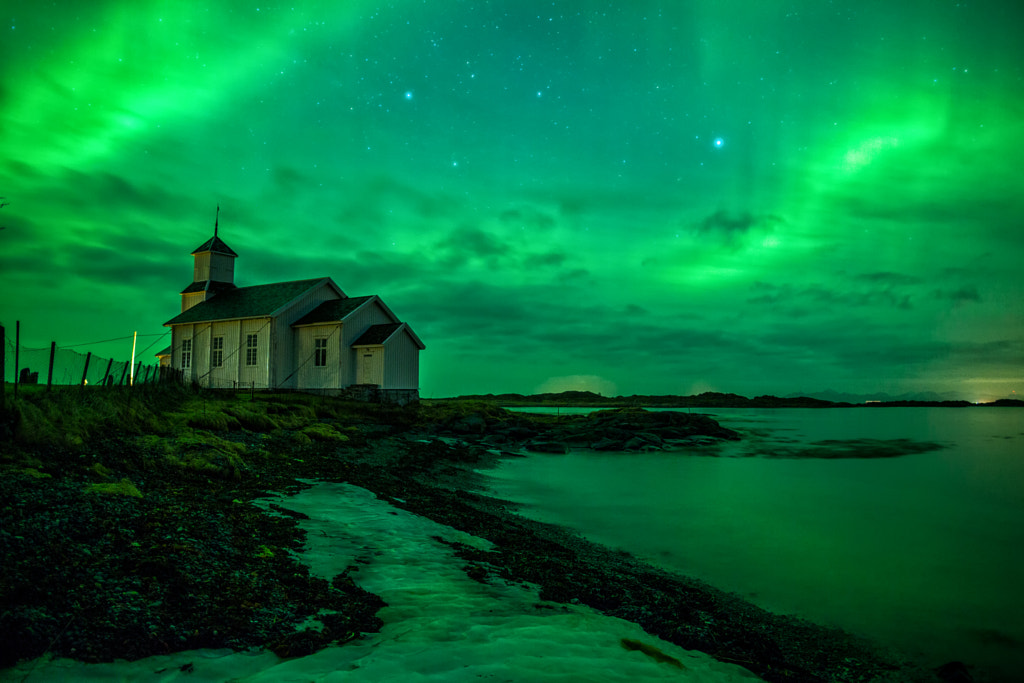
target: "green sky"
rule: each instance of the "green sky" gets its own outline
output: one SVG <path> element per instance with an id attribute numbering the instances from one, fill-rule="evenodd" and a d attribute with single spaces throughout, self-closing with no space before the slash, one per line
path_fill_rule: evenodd
<path id="1" fill-rule="evenodd" d="M 191 279 L 191 251 L 210 236 L 218 203 L 221 236 L 238 254 L 237 285 L 330 276 L 351 296 L 377 294 L 424 339 L 420 392 L 427 397 L 480 392 L 586 389 L 612 394 L 730 391 L 741 393 L 941 391 L 980 401 L 1024 392 L 1024 104 L 1024 8 L 1014 0 L 979 2 L 855 0 L 778 2 L 746 0 L 573 2 L 419 0 L 262 3 L 258 2 L 34 2 L 4 9 L 0 55 L 0 194 L 10 204 L 0 211 L 0 323 L 22 322 L 24 343 L 69 345 L 164 331 Z M 96 353 L 130 353 L 130 344 L 85 346 Z"/>

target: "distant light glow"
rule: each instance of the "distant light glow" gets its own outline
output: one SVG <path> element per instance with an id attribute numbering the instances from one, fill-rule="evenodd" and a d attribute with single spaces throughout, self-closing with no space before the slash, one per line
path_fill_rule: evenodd
<path id="1" fill-rule="evenodd" d="M 724 139 L 720 137 L 716 137 L 718 138 L 715 138 L 713 143 L 716 148 L 722 148 L 724 145 Z"/>

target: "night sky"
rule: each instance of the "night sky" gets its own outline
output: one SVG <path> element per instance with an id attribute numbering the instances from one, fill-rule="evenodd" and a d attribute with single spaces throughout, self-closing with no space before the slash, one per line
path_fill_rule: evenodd
<path id="1" fill-rule="evenodd" d="M 859 393 L 937 391 L 984 401 L 1024 392 L 1024 9 L 1018 1 L 877 0 L 548 2 L 516 1 L 120 2 L 5 3 L 0 44 L 0 194 L 9 205 L 0 210 L 0 323 L 22 320 L 23 344 L 66 345 L 163 332 L 192 276 L 190 252 L 211 236 L 218 203 L 221 236 L 237 253 L 237 285 L 331 276 L 349 296 L 377 294 L 423 338 L 421 395 L 587 389 L 606 394 L 732 392 L 749 395 L 835 390 Z M 128 357 L 131 341 L 79 348 Z M 170 340 L 144 336 L 150 356 Z"/>

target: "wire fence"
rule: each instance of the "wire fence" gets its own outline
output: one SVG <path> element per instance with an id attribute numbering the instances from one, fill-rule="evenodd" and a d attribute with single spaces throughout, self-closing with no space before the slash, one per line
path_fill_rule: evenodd
<path id="1" fill-rule="evenodd" d="M 98 356 L 87 350 L 88 347 L 115 341 L 131 341 L 133 337 L 101 341 L 62 347 L 53 341 L 49 347 L 28 347 L 18 343 L 20 324 L 17 333 L 12 336 L 10 328 L 0 327 L 0 354 L 3 358 L 3 382 L 15 384 L 15 388 L 26 385 L 65 386 L 128 386 L 138 384 L 148 384 L 164 381 L 175 375 L 170 368 L 161 368 L 159 363 L 145 363 L 138 359 L 146 356 L 150 348 L 165 340 L 169 333 L 162 335 L 146 335 L 155 338 L 145 348 L 137 350 L 134 368 L 130 359 L 118 359 Z"/>

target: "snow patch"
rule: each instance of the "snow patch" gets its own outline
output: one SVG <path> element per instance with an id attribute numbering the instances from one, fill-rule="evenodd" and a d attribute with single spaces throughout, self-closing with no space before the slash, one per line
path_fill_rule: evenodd
<path id="1" fill-rule="evenodd" d="M 536 587 L 497 580 L 484 584 L 469 578 L 462 569 L 464 564 L 442 540 L 490 551 L 491 543 L 392 506 L 362 488 L 340 483 L 320 483 L 292 497 L 264 500 L 310 516 L 300 524 L 308 533 L 307 551 L 298 556 L 314 574 L 330 579 L 348 569 L 356 585 L 381 596 L 388 605 L 378 614 L 384 622 L 381 632 L 301 658 L 283 660 L 268 652 L 192 651 L 129 662 L 91 665 L 64 659 L 30 661 L 0 674 L 28 681 L 136 681 L 209 680 L 263 683 L 297 681 L 438 682 L 494 680 L 544 683 L 672 680 L 686 682 L 717 683 L 760 680 L 739 666 L 720 663 L 706 654 L 686 650 L 648 634 L 635 624 L 600 614 L 587 607 L 540 601 Z"/>

